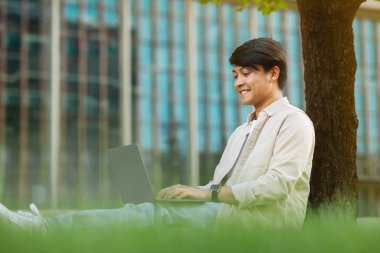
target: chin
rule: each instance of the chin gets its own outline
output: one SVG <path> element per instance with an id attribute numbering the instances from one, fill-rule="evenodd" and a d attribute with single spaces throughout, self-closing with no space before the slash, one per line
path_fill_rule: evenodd
<path id="1" fill-rule="evenodd" d="M 252 105 L 252 102 L 250 101 L 243 101 L 245 100 L 241 101 L 241 104 L 244 105 Z"/>

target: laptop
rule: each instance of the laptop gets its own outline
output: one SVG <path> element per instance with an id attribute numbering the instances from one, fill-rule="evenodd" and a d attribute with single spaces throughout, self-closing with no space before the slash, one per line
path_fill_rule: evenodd
<path id="1" fill-rule="evenodd" d="M 204 203 L 204 200 L 182 199 L 156 199 L 154 193 L 154 189 L 145 166 L 143 158 L 137 143 L 132 144 L 120 147 L 109 149 L 107 154 L 109 166 L 111 170 L 111 181 L 117 188 L 124 204 L 128 203 L 137 204 L 147 202 L 168 202 L 177 203 L 175 202 L 184 203 Z"/>

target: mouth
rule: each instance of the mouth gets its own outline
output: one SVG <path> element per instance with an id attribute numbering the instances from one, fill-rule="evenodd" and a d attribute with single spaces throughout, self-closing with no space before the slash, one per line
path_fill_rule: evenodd
<path id="1" fill-rule="evenodd" d="M 249 89 L 242 89 L 244 90 L 240 90 L 239 93 L 240 95 L 244 96 L 251 90 Z"/>

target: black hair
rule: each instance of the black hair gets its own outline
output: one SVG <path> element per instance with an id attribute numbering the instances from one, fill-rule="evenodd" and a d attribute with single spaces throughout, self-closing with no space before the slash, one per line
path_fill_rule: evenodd
<path id="1" fill-rule="evenodd" d="M 287 77 L 287 68 L 285 50 L 280 43 L 270 38 L 256 38 L 248 41 L 236 48 L 230 57 L 230 64 L 242 67 L 247 67 L 256 69 L 260 66 L 262 66 L 266 72 L 273 68 L 276 65 L 280 70 L 278 81 L 279 86 L 281 91 L 285 85 Z"/>

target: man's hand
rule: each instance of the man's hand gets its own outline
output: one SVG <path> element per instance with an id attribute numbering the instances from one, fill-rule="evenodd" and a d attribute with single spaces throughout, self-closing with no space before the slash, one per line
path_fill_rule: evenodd
<path id="1" fill-rule="evenodd" d="M 202 200 L 211 201 L 211 191 L 208 189 L 202 189 L 200 188 L 177 184 L 173 186 L 165 188 L 158 193 L 157 199 L 189 199 Z M 230 204 L 236 204 L 239 202 L 235 198 L 230 187 L 221 187 L 218 197 L 219 201 Z"/>
<path id="2" fill-rule="evenodd" d="M 210 201 L 211 199 L 211 193 L 209 190 L 200 188 L 177 184 L 173 186 L 165 188 L 160 191 L 157 196 L 158 199 L 186 199 L 203 200 Z"/>

